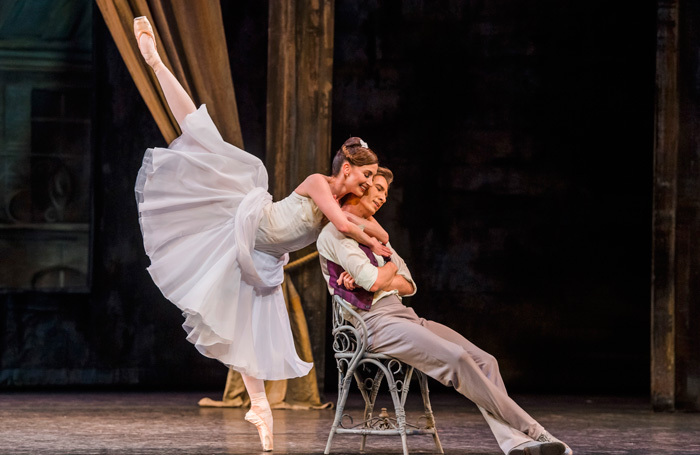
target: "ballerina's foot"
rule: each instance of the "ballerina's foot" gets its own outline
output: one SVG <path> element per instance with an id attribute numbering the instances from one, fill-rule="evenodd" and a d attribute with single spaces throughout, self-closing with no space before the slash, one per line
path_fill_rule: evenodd
<path id="1" fill-rule="evenodd" d="M 268 452 L 273 450 L 272 416 L 271 409 L 263 410 L 255 409 L 251 408 L 245 415 L 245 420 L 255 425 L 258 431 L 263 449 L 263 451 Z"/>
<path id="2" fill-rule="evenodd" d="M 155 38 L 151 24 L 145 16 L 141 16 L 134 19 L 134 33 L 137 40 L 139 49 L 146 63 L 155 70 L 162 62 L 160 57 L 157 52 Z"/>

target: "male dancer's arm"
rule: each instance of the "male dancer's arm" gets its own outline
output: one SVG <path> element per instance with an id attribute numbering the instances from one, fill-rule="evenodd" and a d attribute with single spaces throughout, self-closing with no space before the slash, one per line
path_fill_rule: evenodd
<path id="1" fill-rule="evenodd" d="M 392 262 L 388 262 L 380 267 L 372 265 L 366 255 L 359 247 L 356 241 L 339 232 L 330 222 L 322 231 L 317 240 L 317 250 L 322 257 L 339 265 L 349 274 L 353 277 L 357 285 L 371 292 L 376 292 L 390 285 L 398 270 L 398 266 Z"/>
<path id="2" fill-rule="evenodd" d="M 394 253 L 391 258 L 391 262 L 395 263 L 397 267 L 397 273 L 387 285 L 380 289 L 381 291 L 388 292 L 396 290 L 401 297 L 414 295 L 417 291 L 417 287 L 406 264 L 399 254 L 394 249 Z"/>
<path id="3" fill-rule="evenodd" d="M 395 250 L 392 256 L 392 261 L 398 268 L 397 272 L 387 284 L 374 291 L 389 292 L 396 290 L 401 297 L 414 295 L 416 291 L 416 285 L 412 278 L 409 270 L 405 263 Z M 338 284 L 343 284 L 345 288 L 351 290 L 356 287 L 356 283 L 352 275 L 347 272 L 342 272 L 338 280 Z"/>
<path id="4" fill-rule="evenodd" d="M 396 276 L 397 268 L 392 262 L 390 262 L 380 267 L 377 267 L 378 273 L 377 279 L 376 279 L 374 284 L 368 289 L 371 292 L 376 292 L 385 288 L 391 285 L 391 283 Z"/>
<path id="5" fill-rule="evenodd" d="M 412 283 L 411 283 L 402 276 L 396 274 L 389 284 L 381 289 L 385 291 L 397 290 L 399 295 L 402 296 L 411 295 L 415 293 L 415 289 Z"/>
<path id="6" fill-rule="evenodd" d="M 395 290 L 398 292 L 399 296 L 405 296 L 415 294 L 415 287 L 407 280 L 403 276 L 395 275 L 387 285 L 378 289 L 380 291 L 389 292 Z M 338 284 L 342 284 L 346 289 L 352 290 L 357 287 L 353 278 L 348 272 L 342 272 L 338 280 Z"/>

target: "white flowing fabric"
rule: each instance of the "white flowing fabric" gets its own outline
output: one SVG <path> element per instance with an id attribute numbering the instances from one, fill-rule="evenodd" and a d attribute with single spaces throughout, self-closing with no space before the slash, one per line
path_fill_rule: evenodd
<path id="1" fill-rule="evenodd" d="M 283 266 L 289 261 L 286 252 L 298 249 L 314 241 L 320 228 L 320 216 L 314 202 L 297 194 L 275 204 L 267 191 L 268 179 L 266 170 L 259 158 L 223 141 L 203 104 L 197 111 L 187 116 L 182 125 L 183 134 L 167 148 L 147 149 L 135 188 L 145 249 L 152 262 L 148 270 L 163 295 L 182 310 L 187 338 L 203 355 L 216 359 L 241 372 L 260 379 L 273 380 L 304 376 L 310 371 L 312 364 L 301 360 L 296 353 L 286 308 L 280 285 L 283 279 Z M 265 226 L 275 225 L 283 232 L 297 232 L 296 237 L 283 246 L 262 248 L 266 253 L 253 248 L 261 242 L 259 228 L 262 221 Z M 288 219 L 269 219 L 271 213 Z M 310 215 L 298 214 L 299 210 L 312 211 Z M 280 210 L 272 210 L 279 204 Z"/>

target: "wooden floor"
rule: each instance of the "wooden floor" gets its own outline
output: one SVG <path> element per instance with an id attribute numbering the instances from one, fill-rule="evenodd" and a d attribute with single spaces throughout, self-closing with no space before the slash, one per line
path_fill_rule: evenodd
<path id="1" fill-rule="evenodd" d="M 252 426 L 243 420 L 245 409 L 199 408 L 196 403 L 203 395 L 216 397 L 216 393 L 146 393 L 92 392 L 30 393 L 0 392 L 0 454 L 76 454 L 260 454 L 257 434 Z M 700 414 L 650 412 L 646 398 L 515 396 L 516 401 L 552 433 L 569 444 L 576 454 L 679 454 L 700 455 Z M 432 395 L 440 437 L 446 454 L 501 454 L 500 450 L 481 416 L 471 403 L 455 393 Z M 322 454 L 335 410 L 286 411 L 277 409 L 274 413 L 275 425 L 275 454 Z M 400 441 L 395 437 L 373 436 L 368 441 L 367 454 L 400 454 Z M 359 454 L 359 436 L 336 436 L 332 454 Z M 416 453 L 432 453 L 434 447 L 430 436 L 409 436 L 409 450 Z M 417 419 L 419 402 L 409 401 L 408 418 Z M 357 413 L 362 407 L 354 397 L 347 410 Z"/>

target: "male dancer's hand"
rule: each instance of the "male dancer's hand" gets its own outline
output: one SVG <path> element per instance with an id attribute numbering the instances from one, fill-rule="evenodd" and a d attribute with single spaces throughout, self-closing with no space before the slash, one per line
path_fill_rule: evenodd
<path id="1" fill-rule="evenodd" d="M 344 286 L 346 289 L 350 290 L 354 290 L 356 286 L 353 278 L 350 274 L 345 271 L 343 271 L 340 275 L 337 280 L 337 284 L 340 285 Z"/>

